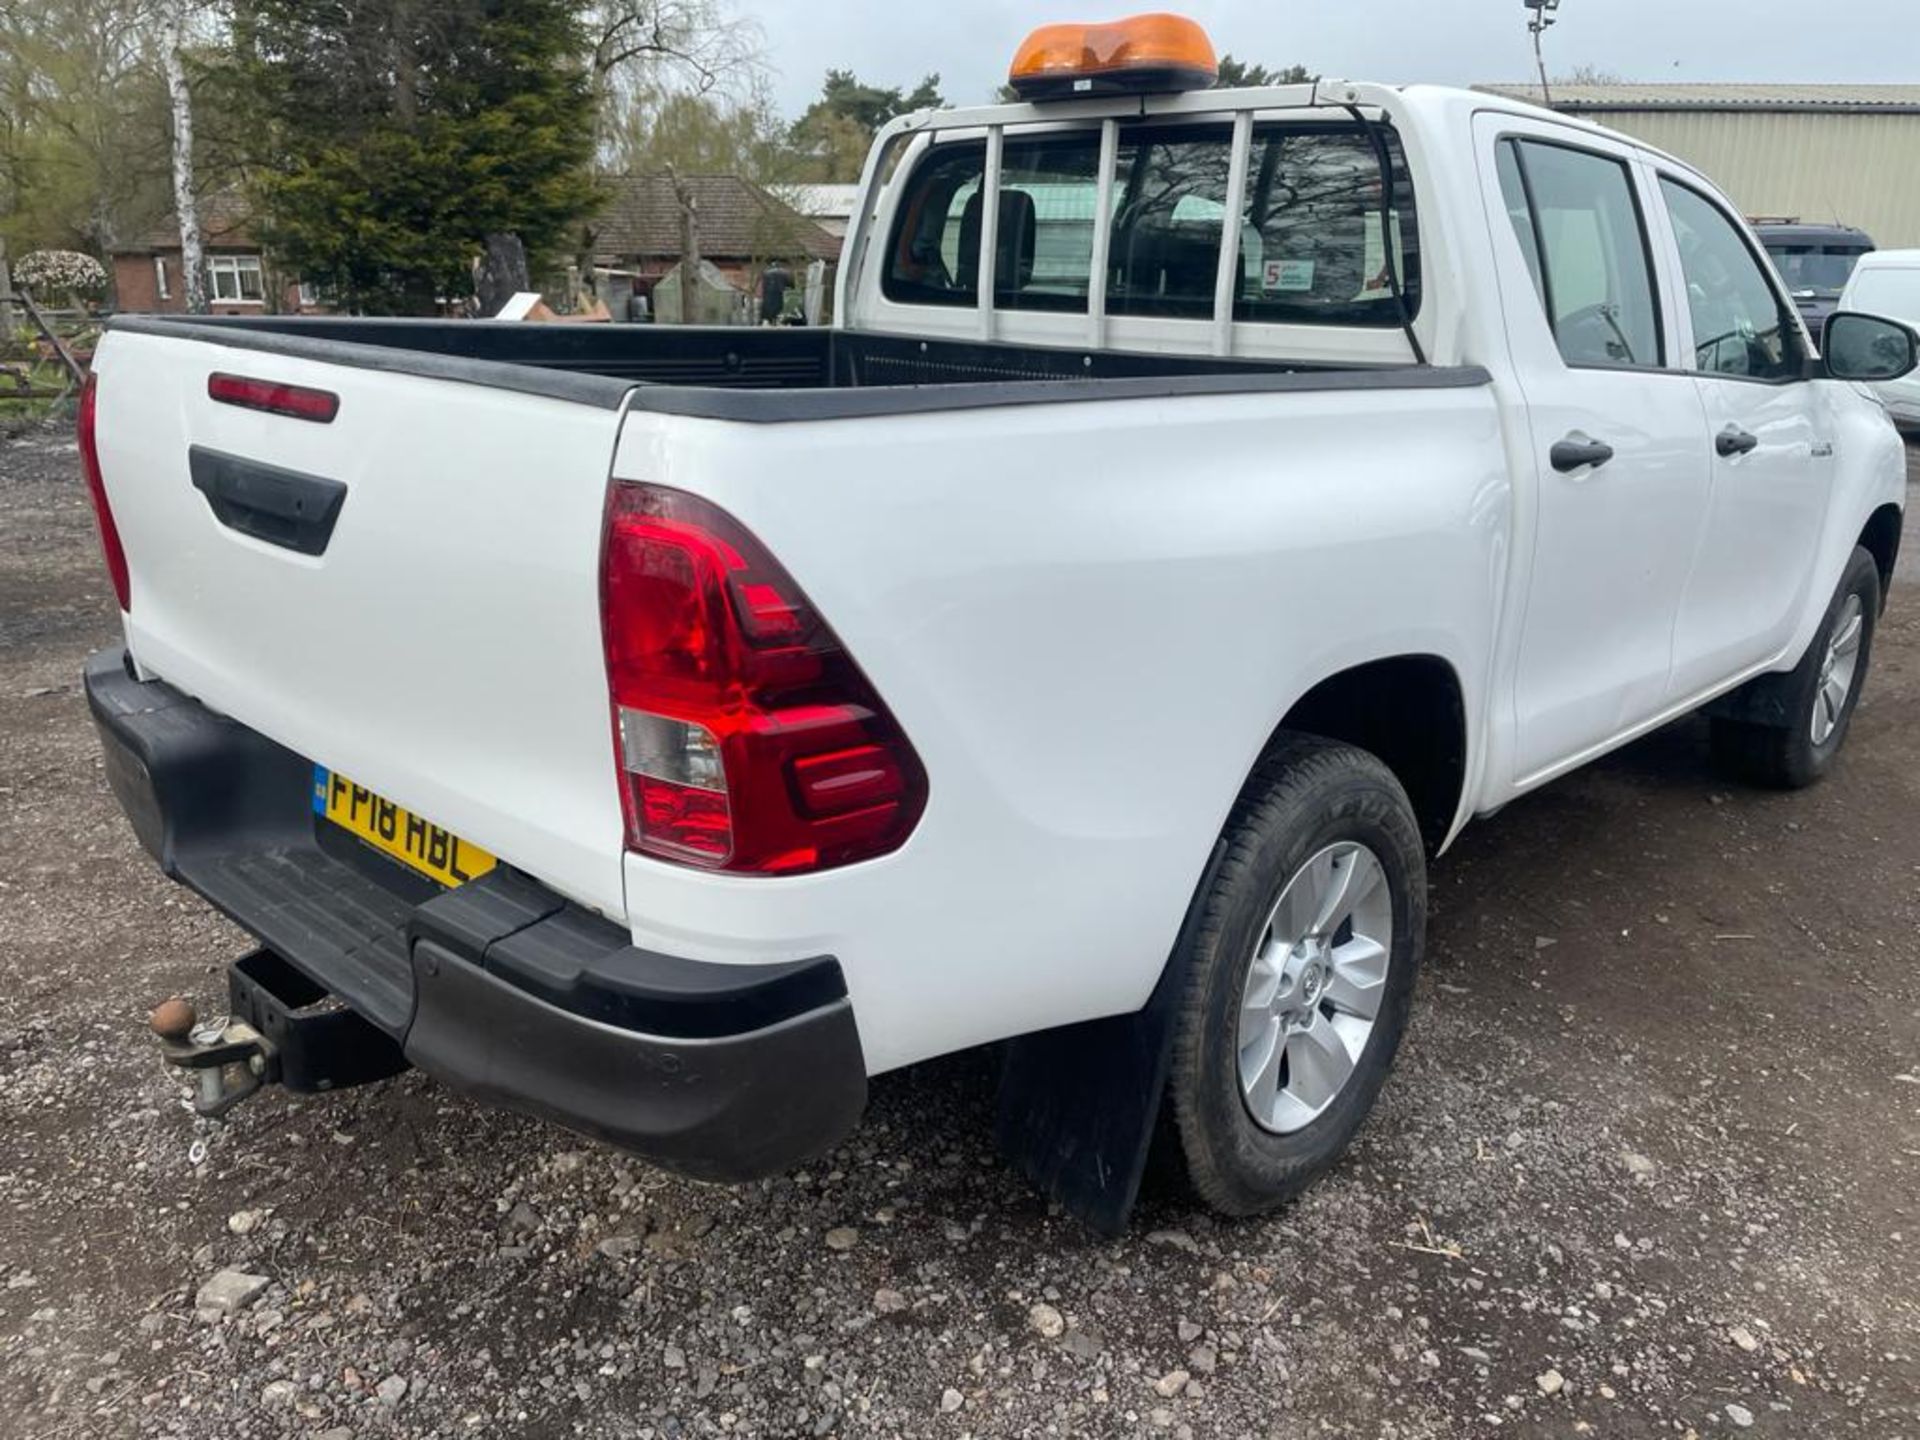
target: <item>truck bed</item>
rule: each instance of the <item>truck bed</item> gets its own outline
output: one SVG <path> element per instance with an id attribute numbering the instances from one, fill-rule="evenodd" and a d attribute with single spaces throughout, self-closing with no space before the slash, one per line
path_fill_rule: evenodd
<path id="1" fill-rule="evenodd" d="M 1037 403 L 1063 398 L 1059 386 L 1071 383 L 1076 400 L 1296 390 L 1440 388 L 1487 383 L 1479 367 L 1353 365 L 1055 348 L 790 327 L 757 328 L 312 317 L 121 316 L 110 322 L 113 329 L 196 340 L 332 363 L 483 385 L 616 409 L 637 385 L 634 408 L 655 412 L 764 423 Z"/>

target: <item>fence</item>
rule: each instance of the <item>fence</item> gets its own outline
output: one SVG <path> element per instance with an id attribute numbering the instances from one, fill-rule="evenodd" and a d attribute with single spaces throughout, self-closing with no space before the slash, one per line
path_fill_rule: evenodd
<path id="1" fill-rule="evenodd" d="M 26 292 L 13 286 L 4 243 L 0 240 L 0 416 L 29 417 L 58 407 L 84 383 L 98 329 L 97 322 L 84 311 L 43 308 Z"/>

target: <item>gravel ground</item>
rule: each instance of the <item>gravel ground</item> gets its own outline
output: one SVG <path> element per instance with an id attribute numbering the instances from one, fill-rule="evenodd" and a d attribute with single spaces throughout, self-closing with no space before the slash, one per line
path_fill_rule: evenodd
<path id="1" fill-rule="evenodd" d="M 146 1008 L 176 990 L 212 1000 L 243 937 L 153 870 L 108 797 L 76 680 L 83 655 L 116 633 L 69 443 L 44 432 L 0 442 L 0 1251 L 0 1432 L 8 1436 L 1255 1436 L 1920 1436 L 1920 619 L 1898 595 L 1846 760 L 1833 782 L 1796 798 L 1732 791 L 1709 777 L 1699 724 L 1681 724 L 1476 826 L 1436 871 L 1431 955 L 1409 1041 L 1376 1118 L 1338 1172 L 1286 1212 L 1257 1223 L 1219 1224 L 1156 1179 L 1126 1240 L 1094 1240 L 1003 1171 L 990 1149 L 990 1067 L 969 1056 L 882 1079 L 857 1135 L 807 1171 L 741 1190 L 686 1183 L 543 1126 L 484 1110 L 416 1075 L 313 1102 L 270 1093 L 217 1126 L 195 1119 L 141 1030 Z"/>

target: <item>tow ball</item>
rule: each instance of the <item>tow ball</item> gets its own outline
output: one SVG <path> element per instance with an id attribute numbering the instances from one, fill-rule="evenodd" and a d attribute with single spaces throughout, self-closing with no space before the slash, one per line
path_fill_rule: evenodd
<path id="1" fill-rule="evenodd" d="M 148 1020 L 167 1064 L 195 1073 L 194 1110 L 204 1117 L 219 1118 L 269 1084 L 296 1094 L 319 1094 L 380 1080 L 402 1072 L 408 1063 L 396 1038 L 380 1030 L 274 952 L 263 948 L 244 955 L 228 966 L 228 1014 L 202 1022 L 187 999 L 172 997 L 153 1011 Z"/>
<path id="2" fill-rule="evenodd" d="M 162 1003 L 150 1014 L 149 1023 L 167 1064 L 195 1072 L 194 1110 L 201 1116 L 217 1119 L 278 1077 L 278 1054 L 275 1046 L 247 1022 L 224 1015 L 201 1023 L 191 1003 L 175 996 Z"/>

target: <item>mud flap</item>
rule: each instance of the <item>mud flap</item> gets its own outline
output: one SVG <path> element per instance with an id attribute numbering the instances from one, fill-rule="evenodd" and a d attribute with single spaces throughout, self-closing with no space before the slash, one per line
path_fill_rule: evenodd
<path id="1" fill-rule="evenodd" d="M 1796 685 L 1802 678 L 1798 666 L 1794 671 L 1763 673 L 1701 708 L 1711 718 L 1732 720 L 1747 724 L 1783 729 L 1792 726 L 1796 700 Z"/>
<path id="2" fill-rule="evenodd" d="M 1146 1005 L 1140 1011 L 1022 1036 L 1008 1044 L 998 1097 L 995 1138 L 1006 1160 L 1067 1212 L 1106 1236 L 1125 1231 L 1145 1171 L 1169 1068 L 1175 1013 L 1185 985 L 1191 935 L 1227 849 L 1224 839 L 1216 843 L 1160 979 Z"/>

